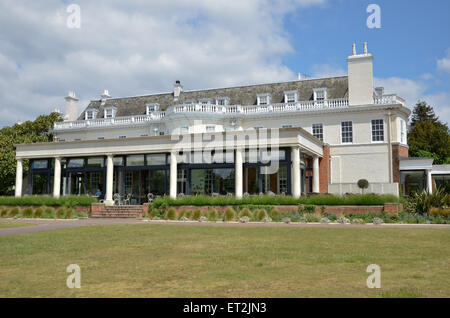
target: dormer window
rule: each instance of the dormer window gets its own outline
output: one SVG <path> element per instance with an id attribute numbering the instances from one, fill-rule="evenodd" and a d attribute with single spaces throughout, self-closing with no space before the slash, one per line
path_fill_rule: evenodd
<path id="1" fill-rule="evenodd" d="M 322 101 L 327 100 L 327 88 L 318 88 L 314 89 L 314 101 Z"/>
<path id="2" fill-rule="evenodd" d="M 104 112 L 104 118 L 114 118 L 116 116 L 117 108 L 113 106 L 109 106 L 111 107 L 105 107 Z"/>
<path id="3" fill-rule="evenodd" d="M 160 109 L 160 105 L 157 103 L 149 103 L 147 104 L 146 105 L 146 113 L 148 116 L 151 112 L 158 111 Z"/>
<path id="4" fill-rule="evenodd" d="M 285 103 L 294 103 L 298 101 L 298 92 L 296 91 L 285 91 L 284 94 L 284 99 Z"/>
<path id="5" fill-rule="evenodd" d="M 96 109 L 87 109 L 85 112 L 85 120 L 91 120 L 96 118 L 98 113 L 98 110 Z"/>
<path id="6" fill-rule="evenodd" d="M 197 102 L 193 99 L 186 99 L 184 102 L 184 104 L 190 104 L 188 105 L 193 104 L 194 104 Z"/>
<path id="7" fill-rule="evenodd" d="M 269 105 L 271 101 L 270 102 L 270 97 L 271 97 L 269 93 L 265 93 L 263 94 L 258 94 L 257 97 L 257 104 L 260 105 Z"/>
<path id="8" fill-rule="evenodd" d="M 216 98 L 216 105 L 223 106 L 229 105 L 229 97 L 220 97 Z"/>
<path id="9" fill-rule="evenodd" d="M 213 104 L 213 99 L 209 98 L 204 98 L 199 100 L 200 104 L 205 105 Z"/>

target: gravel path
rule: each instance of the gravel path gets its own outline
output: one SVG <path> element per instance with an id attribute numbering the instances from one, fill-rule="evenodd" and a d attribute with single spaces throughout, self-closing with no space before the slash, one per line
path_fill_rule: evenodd
<path id="1" fill-rule="evenodd" d="M 143 219 L 115 218 L 102 219 L 100 218 L 91 218 L 87 219 L 73 219 L 69 220 L 57 219 L 2 219 L 1 222 L 13 222 L 34 224 L 33 226 L 6 228 L 0 229 L 0 236 L 6 236 L 11 235 L 32 233 L 37 232 L 89 226 L 119 225 L 126 224 L 168 224 L 182 226 L 224 226 L 247 227 L 282 227 L 311 228 L 315 227 L 336 228 L 423 228 L 450 229 L 450 225 L 426 224 L 388 224 L 376 225 L 368 224 L 364 225 L 350 224 L 347 225 L 334 223 L 332 224 L 308 223 L 309 224 L 295 223 L 285 224 L 280 222 L 274 223 L 267 223 L 253 222 L 249 223 L 225 222 L 207 222 L 187 221 L 141 220 Z"/>

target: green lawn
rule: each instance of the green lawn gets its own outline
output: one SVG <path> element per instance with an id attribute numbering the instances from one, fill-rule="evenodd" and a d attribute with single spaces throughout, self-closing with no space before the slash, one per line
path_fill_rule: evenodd
<path id="1" fill-rule="evenodd" d="M 450 297 L 450 229 L 330 228 L 252 227 L 191 226 L 143 224 L 91 227 L 43 232 L 23 235 L 0 237 L 0 297 Z M 373 262 L 381 267 L 381 289 L 367 289 L 366 284 L 366 267 Z M 81 289 L 67 289 L 66 284 L 66 267 L 70 264 L 78 264 L 81 268 Z"/>
<path id="2" fill-rule="evenodd" d="M 18 227 L 31 226 L 34 224 L 27 223 L 9 222 L 1 222 L 0 220 L 0 229 L 3 228 L 13 228 Z"/>

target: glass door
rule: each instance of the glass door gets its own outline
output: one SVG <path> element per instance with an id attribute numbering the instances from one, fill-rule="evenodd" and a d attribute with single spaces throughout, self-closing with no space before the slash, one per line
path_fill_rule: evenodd
<path id="1" fill-rule="evenodd" d="M 85 194 L 85 190 L 84 173 L 80 172 L 68 172 L 69 184 L 69 194 L 72 195 L 83 195 Z"/>

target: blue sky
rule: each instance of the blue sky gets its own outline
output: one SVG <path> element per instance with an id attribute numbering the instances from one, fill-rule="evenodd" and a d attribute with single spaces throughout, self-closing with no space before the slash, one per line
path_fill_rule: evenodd
<path id="1" fill-rule="evenodd" d="M 407 100 L 408 106 L 412 107 L 417 100 L 424 99 L 434 106 L 437 114 L 446 122 L 450 122 L 450 18 L 450 0 L 419 1 L 307 0 L 231 0 L 225 1 L 203 0 L 130 0 L 66 1 L 55 0 L 41 1 L 0 0 L 0 127 L 31 119 L 58 108 L 64 111 L 64 98 L 68 91 L 75 91 L 80 100 L 79 112 L 83 110 L 91 99 L 98 99 L 104 89 L 108 89 L 112 97 L 119 97 L 172 91 L 174 80 L 180 80 L 186 90 L 236 85 L 293 80 L 298 72 L 317 77 L 345 75 L 347 71 L 346 58 L 351 52 L 351 44 L 356 42 L 358 52 L 362 51 L 363 42 L 368 42 L 369 52 L 374 55 L 374 69 L 375 85 L 385 87 L 386 93 L 396 93 Z M 367 6 L 373 2 L 381 7 L 381 29 L 370 29 L 366 26 Z M 81 28 L 67 28 L 67 6 L 72 3 L 79 5 L 81 12 Z"/>
<path id="2" fill-rule="evenodd" d="M 443 81 L 441 85 L 431 88 L 431 91 L 441 88 L 449 88 L 450 73 L 437 73 L 436 60 L 445 56 L 445 52 L 450 46 L 450 1 L 444 0 L 421 1 L 413 0 L 365 1 L 348 0 L 330 2 L 320 8 L 313 8 L 300 12 L 295 12 L 288 15 L 284 24 L 296 51 L 285 58 L 284 62 L 292 69 L 301 69 L 313 73 L 311 67 L 319 62 L 334 65 L 342 68 L 346 68 L 346 61 L 341 56 L 344 52 L 350 55 L 349 43 L 357 42 L 360 51 L 362 42 L 367 41 L 369 45 L 369 51 L 375 56 L 374 67 L 374 76 L 383 77 L 392 77 L 419 78 L 426 73 L 431 73 Z M 366 25 L 366 19 L 370 14 L 365 11 L 370 3 L 377 3 L 381 9 L 381 29 L 369 29 Z"/>

